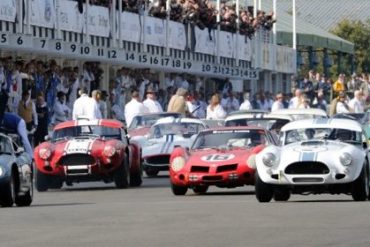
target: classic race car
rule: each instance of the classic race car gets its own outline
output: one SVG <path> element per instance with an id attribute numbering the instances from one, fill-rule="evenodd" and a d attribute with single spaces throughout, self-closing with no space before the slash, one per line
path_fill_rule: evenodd
<path id="1" fill-rule="evenodd" d="M 61 188 L 64 182 L 70 186 L 73 182 L 94 181 L 115 182 L 116 188 L 125 188 L 129 186 L 140 186 L 142 182 L 141 154 L 139 145 L 129 142 L 126 131 L 120 121 L 104 119 L 102 120 L 88 120 L 68 121 L 55 126 L 51 140 L 43 143 L 36 147 L 34 151 L 34 155 L 36 166 L 36 187 L 38 191 L 45 191 L 50 188 Z"/>
<path id="2" fill-rule="evenodd" d="M 150 130 L 150 127 L 159 119 L 167 117 L 171 117 L 178 118 L 182 116 L 182 114 L 180 113 L 173 113 L 164 112 L 160 113 L 148 113 L 140 114 L 134 117 L 130 125 L 127 130 L 130 137 L 139 136 L 143 136 L 148 134 Z"/>
<path id="3" fill-rule="evenodd" d="M 33 197 L 33 184 L 32 161 L 28 154 L 24 151 L 23 147 L 18 146 L 16 140 L 18 137 L 11 138 L 12 135 L 0 133 L 0 205 L 3 207 L 11 207 L 14 203 L 18 206 L 28 206 L 32 203 Z"/>
<path id="4" fill-rule="evenodd" d="M 192 141 L 191 137 L 195 135 L 207 127 L 201 120 L 190 118 L 179 118 L 167 117 L 169 118 L 160 119 L 151 127 L 149 135 L 145 136 L 137 136 L 130 139 L 137 141 L 140 145 L 142 149 L 143 165 L 145 173 L 149 176 L 156 176 L 161 171 L 165 171 L 169 169 L 169 162 L 170 156 L 175 146 L 190 147 Z"/>
<path id="5" fill-rule="evenodd" d="M 353 199 L 357 201 L 366 200 L 369 196 L 369 159 L 367 137 L 360 124 L 355 121 L 346 119 L 320 119 L 311 119 L 295 121 L 284 126 L 281 131 L 280 140 L 282 146 L 278 147 L 274 146 L 267 147 L 255 157 L 257 167 L 255 188 L 258 201 L 263 202 L 268 202 L 273 198 L 277 201 L 287 201 L 292 193 L 305 195 L 325 193 L 336 194 L 343 193 L 352 194 Z"/>
<path id="6" fill-rule="evenodd" d="M 258 127 L 224 127 L 205 130 L 199 133 L 194 142 L 191 148 L 179 147 L 175 148 L 170 157 L 170 178 L 172 191 L 174 195 L 185 195 L 189 187 L 196 193 L 205 193 L 210 185 L 215 185 L 219 187 L 233 188 L 235 187 L 254 184 L 255 162 L 255 155 L 261 151 L 267 145 L 276 145 L 275 140 L 269 131 Z"/>

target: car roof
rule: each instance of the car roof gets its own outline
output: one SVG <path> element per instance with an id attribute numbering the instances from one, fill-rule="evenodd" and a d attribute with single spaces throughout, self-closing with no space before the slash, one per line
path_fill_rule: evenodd
<path id="1" fill-rule="evenodd" d="M 310 128 L 322 128 L 343 129 L 347 129 L 353 131 L 361 132 L 362 130 L 362 126 L 356 121 L 347 119 L 331 118 L 319 118 L 317 119 L 307 119 L 294 121 L 287 124 L 282 127 L 281 131 L 287 131 L 295 129 Z"/>
<path id="2" fill-rule="evenodd" d="M 315 115 L 319 116 L 326 117 L 328 116 L 326 112 L 324 110 L 315 108 L 311 108 L 307 109 L 282 109 L 274 111 L 274 114 L 289 115 Z"/>
<path id="3" fill-rule="evenodd" d="M 293 121 L 293 119 L 291 116 L 282 114 L 270 113 L 246 113 L 244 114 L 231 115 L 227 117 L 226 116 L 225 122 L 234 120 L 245 119 L 280 119 Z"/>
<path id="4" fill-rule="evenodd" d="M 158 119 L 154 125 L 163 124 L 180 123 L 196 123 L 201 124 L 205 126 L 205 124 L 202 120 L 194 118 L 178 118 L 170 117 L 166 117 L 164 118 Z"/>
<path id="5" fill-rule="evenodd" d="M 111 119 L 98 119 L 96 120 L 74 120 L 63 122 L 55 126 L 54 130 L 57 130 L 70 127 L 79 126 L 103 126 L 113 128 L 122 128 L 124 127 L 123 123 L 117 120 Z"/>
<path id="6" fill-rule="evenodd" d="M 162 119 L 162 117 L 171 116 L 178 115 L 180 118 L 182 115 L 181 113 L 171 112 L 162 112 L 160 113 L 141 113 L 135 116 L 134 118 L 136 117 L 140 117 L 149 116 L 147 117 L 154 116 L 161 116 Z"/>
<path id="7" fill-rule="evenodd" d="M 231 126 L 225 127 L 227 126 L 221 126 L 223 127 L 218 127 L 206 129 L 201 131 L 201 132 L 205 132 L 210 131 L 210 132 L 217 131 L 221 131 L 238 130 L 260 130 L 267 131 L 267 130 L 261 127 L 255 126 Z"/>
<path id="8" fill-rule="evenodd" d="M 239 110 L 231 112 L 226 116 L 230 116 L 242 114 L 256 114 L 261 113 L 259 114 L 269 113 L 269 111 L 257 109 L 253 109 L 249 110 Z"/>

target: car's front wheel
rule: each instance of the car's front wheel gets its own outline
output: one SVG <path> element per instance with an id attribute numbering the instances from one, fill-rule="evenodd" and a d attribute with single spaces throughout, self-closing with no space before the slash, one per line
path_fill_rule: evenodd
<path id="1" fill-rule="evenodd" d="M 38 192 L 44 192 L 48 190 L 49 186 L 49 180 L 48 175 L 44 174 L 38 170 L 36 169 L 35 168 L 36 172 L 36 188 Z"/>
<path id="2" fill-rule="evenodd" d="M 0 187 L 0 205 L 3 207 L 10 207 L 14 205 L 16 194 L 16 187 L 15 182 L 14 175 L 12 172 L 9 179 L 9 182 Z"/>
<path id="3" fill-rule="evenodd" d="M 255 177 L 255 193 L 256 197 L 259 202 L 270 202 L 273 196 L 273 190 L 272 186 L 268 184 L 263 182 L 259 176 L 258 172 L 256 170 Z"/>
<path id="4" fill-rule="evenodd" d="M 31 179 L 31 182 L 29 191 L 24 194 L 26 195 L 16 197 L 15 202 L 16 205 L 20 207 L 29 206 L 30 206 L 33 200 L 33 179 Z"/>
<path id="5" fill-rule="evenodd" d="M 119 168 L 115 171 L 114 176 L 113 174 L 115 184 L 117 188 L 127 188 L 129 185 L 129 177 L 130 177 L 128 165 L 126 158 L 124 160 Z"/>
<path id="6" fill-rule="evenodd" d="M 353 200 L 358 201 L 365 201 L 369 196 L 369 175 L 367 167 L 367 164 L 365 164 L 359 176 L 352 184 L 352 194 Z"/>
<path id="7" fill-rule="evenodd" d="M 171 183 L 171 189 L 174 195 L 185 195 L 188 189 L 188 187 L 175 185 L 176 184 Z"/>
<path id="8" fill-rule="evenodd" d="M 275 201 L 288 201 L 290 197 L 291 194 L 289 189 L 284 187 L 275 187 L 274 190 L 274 196 L 273 196 Z"/>

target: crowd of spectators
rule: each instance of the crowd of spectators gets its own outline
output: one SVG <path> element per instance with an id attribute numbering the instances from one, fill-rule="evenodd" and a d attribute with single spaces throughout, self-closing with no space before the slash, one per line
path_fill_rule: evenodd
<path id="1" fill-rule="evenodd" d="M 169 15 L 170 20 L 187 24 L 189 23 L 199 27 L 202 30 L 206 28 L 211 29 L 216 29 L 219 24 L 222 31 L 235 32 L 238 30 L 242 34 L 251 38 L 258 29 L 266 30 L 268 31 L 272 29 L 273 25 L 276 21 L 273 12 L 267 14 L 265 11 L 259 10 L 257 12 L 257 16 L 253 18 L 253 6 L 249 6 L 245 8 L 241 7 L 237 16 L 236 5 L 225 2 L 221 3 L 220 12 L 220 22 L 217 24 L 217 18 L 218 12 L 214 3 L 214 2 L 207 0 L 171 0 L 169 10 L 166 9 L 166 0 L 154 0 L 150 1 L 146 0 L 122 0 L 122 5 L 123 11 L 138 13 L 142 10 L 147 9 L 150 16 L 164 19 Z M 90 4 L 101 6 L 111 7 L 112 2 L 109 0 L 90 0 Z M 78 0 L 81 5 L 84 0 Z M 79 10 L 82 11 L 82 4 Z M 116 7 L 118 9 L 118 3 Z"/>

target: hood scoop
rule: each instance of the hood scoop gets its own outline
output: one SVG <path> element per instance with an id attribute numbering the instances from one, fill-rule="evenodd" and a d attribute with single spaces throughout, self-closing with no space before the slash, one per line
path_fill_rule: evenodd
<path id="1" fill-rule="evenodd" d="M 317 140 L 313 140 L 309 141 L 305 141 L 301 143 L 301 146 L 321 146 L 326 144 L 325 141 Z"/>

